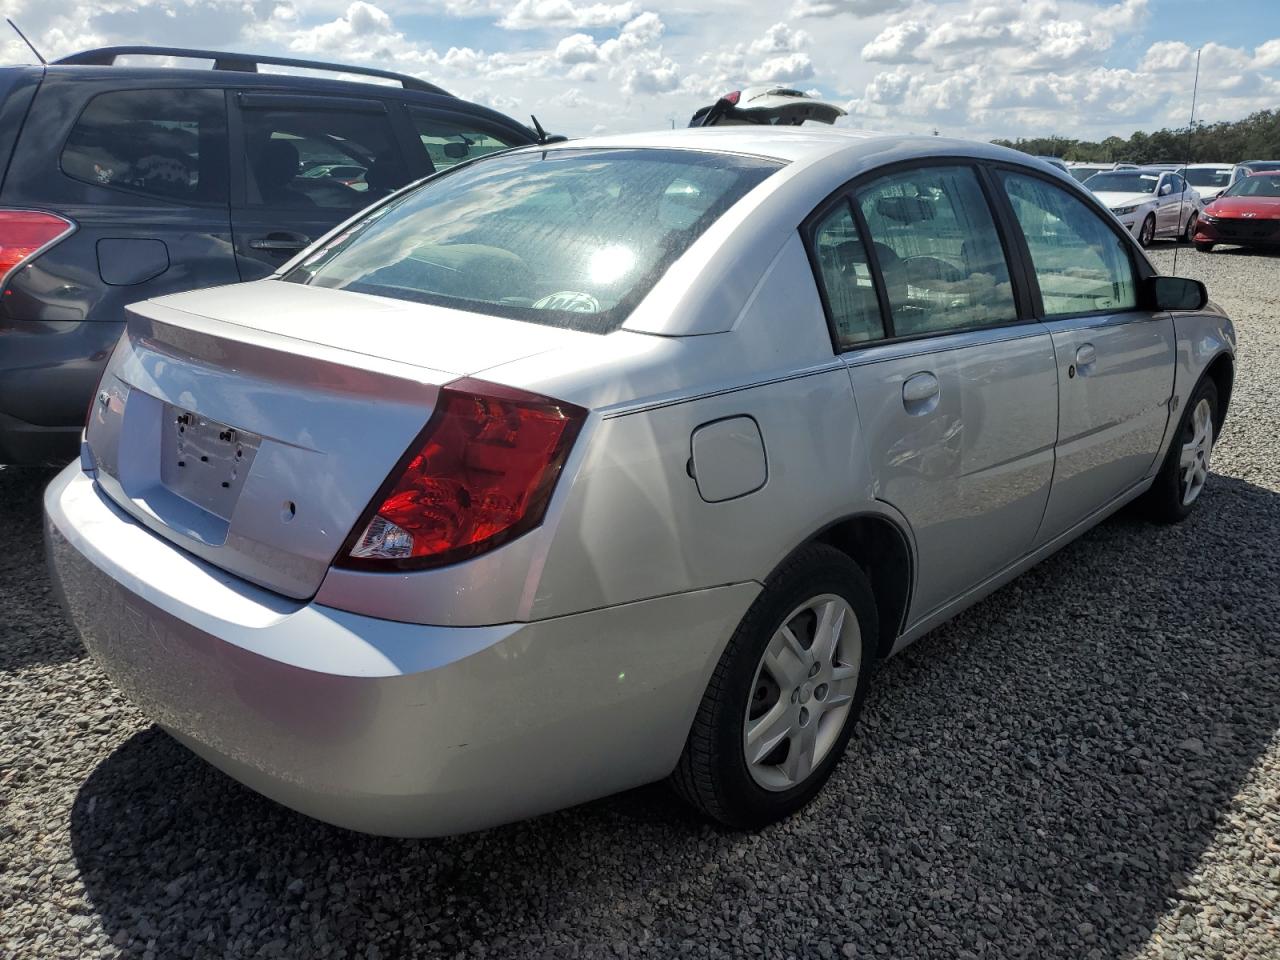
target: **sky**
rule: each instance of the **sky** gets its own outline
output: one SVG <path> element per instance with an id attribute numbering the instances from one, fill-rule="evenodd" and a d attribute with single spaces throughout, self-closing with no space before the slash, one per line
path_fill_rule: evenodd
<path id="1" fill-rule="evenodd" d="M 1203 50 L 1196 120 L 1232 120 L 1280 102 L 1280 0 L 803 0 L 745 3 L 726 0 L 94 0 L 0 0 L 0 10 L 18 23 L 48 59 L 97 45 L 145 43 L 266 53 L 376 66 L 423 77 L 450 91 L 525 120 L 533 112 L 547 129 L 572 136 L 685 125 L 695 108 L 744 85 L 781 83 L 814 93 L 849 110 L 842 124 L 890 132 L 932 132 L 974 138 L 1056 135 L 1089 139 L 1188 124 L 1197 48 Z M 0 63 L 27 63 L 33 58 L 14 35 L 0 38 Z"/>

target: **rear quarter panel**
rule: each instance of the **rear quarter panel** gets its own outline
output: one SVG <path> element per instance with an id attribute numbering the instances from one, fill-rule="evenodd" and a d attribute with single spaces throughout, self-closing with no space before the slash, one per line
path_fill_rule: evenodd
<path id="1" fill-rule="evenodd" d="M 871 482 L 858 440 L 857 417 L 847 372 L 841 368 L 606 419 L 599 425 L 575 482 L 573 495 L 558 523 L 532 599 L 530 615 L 537 618 L 721 584 L 763 579 L 792 549 L 817 530 L 850 512 L 850 505 L 871 500 Z M 687 469 L 693 431 L 702 424 L 734 416 L 750 416 L 758 424 L 767 455 L 767 481 L 756 492 L 720 503 L 705 503 Z"/>
<path id="2" fill-rule="evenodd" d="M 1209 303 L 1203 311 L 1173 313 L 1176 343 L 1174 395 L 1178 401 L 1178 407 L 1170 418 L 1161 450 L 1167 450 L 1180 424 L 1183 409 L 1208 368 L 1219 356 L 1226 355 L 1232 358 L 1233 365 L 1236 351 L 1236 333 L 1231 320 L 1216 304 Z M 1158 457 L 1152 470 L 1158 469 L 1164 457 Z M 1218 416 L 1225 417 L 1227 410 L 1221 409 Z"/>

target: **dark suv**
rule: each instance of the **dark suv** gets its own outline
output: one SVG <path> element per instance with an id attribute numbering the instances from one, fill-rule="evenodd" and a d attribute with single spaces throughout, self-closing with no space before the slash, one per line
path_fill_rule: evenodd
<path id="1" fill-rule="evenodd" d="M 422 80 L 378 70 L 290 59 L 158 47 L 115 47 L 79 53 L 46 66 L 0 68 L 0 464 L 70 461 L 77 453 L 79 432 L 104 362 L 122 329 L 124 305 L 179 290 L 260 278 L 273 272 L 304 246 L 358 210 L 406 183 L 475 156 L 539 140 L 533 131 L 506 116 L 457 98 Z M 259 65 L 298 67 L 394 80 L 399 86 L 317 77 L 258 73 Z M 140 54 L 212 61 L 212 69 L 117 66 L 118 57 Z"/>

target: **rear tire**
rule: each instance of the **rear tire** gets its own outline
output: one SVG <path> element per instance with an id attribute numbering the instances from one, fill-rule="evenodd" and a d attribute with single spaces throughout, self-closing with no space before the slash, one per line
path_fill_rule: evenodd
<path id="1" fill-rule="evenodd" d="M 1217 387 L 1213 380 L 1206 377 L 1197 387 L 1186 406 L 1162 466 L 1151 488 L 1144 496 L 1144 506 L 1151 519 L 1160 523 L 1176 523 L 1188 517 L 1199 501 L 1207 478 L 1218 416 L 1219 402 Z"/>
<path id="2" fill-rule="evenodd" d="M 1196 251 L 1203 253 L 1211 253 L 1216 245 L 1211 242 L 1198 242 L 1194 244 Z"/>
<path id="3" fill-rule="evenodd" d="M 847 555 L 825 544 L 810 544 L 793 555 L 769 579 L 732 636 L 707 687 L 671 782 L 681 798 L 706 816 L 732 828 L 754 828 L 782 819 L 803 807 L 820 791 L 844 752 L 859 713 L 876 656 L 879 617 L 867 578 Z"/>
<path id="4" fill-rule="evenodd" d="M 1155 219 L 1153 214 L 1148 214 L 1141 227 L 1138 236 L 1138 240 L 1141 247 L 1146 248 L 1150 247 L 1154 241 L 1155 237 Z"/>

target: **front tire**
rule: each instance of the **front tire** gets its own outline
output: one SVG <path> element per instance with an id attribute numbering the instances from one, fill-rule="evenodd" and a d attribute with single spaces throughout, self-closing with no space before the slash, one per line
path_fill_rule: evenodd
<path id="1" fill-rule="evenodd" d="M 820 791 L 838 762 L 853 731 L 875 659 L 879 617 L 867 578 L 847 555 L 825 544 L 810 544 L 796 553 L 774 573 L 735 631 L 717 665 L 698 710 L 683 753 L 671 779 L 676 792 L 703 814 L 732 828 L 754 828 L 782 819 L 803 807 Z"/>
<path id="2" fill-rule="evenodd" d="M 1211 253 L 1216 245 L 1211 242 L 1197 242 L 1194 244 L 1196 251 L 1203 253 Z"/>
<path id="3" fill-rule="evenodd" d="M 1198 212 L 1192 211 L 1188 218 L 1186 226 L 1183 234 L 1183 238 L 1186 243 L 1193 244 L 1198 224 Z"/>
<path id="4" fill-rule="evenodd" d="M 1178 523 L 1189 516 L 1199 499 L 1207 479 L 1219 409 L 1219 397 L 1215 381 L 1206 377 L 1196 389 L 1186 407 L 1163 464 L 1151 488 L 1145 496 L 1145 505 L 1149 516 L 1158 523 Z"/>
<path id="5" fill-rule="evenodd" d="M 1148 214 L 1141 227 L 1138 236 L 1138 240 L 1141 247 L 1146 248 L 1150 247 L 1154 241 L 1155 237 L 1155 219 L 1153 214 Z"/>

